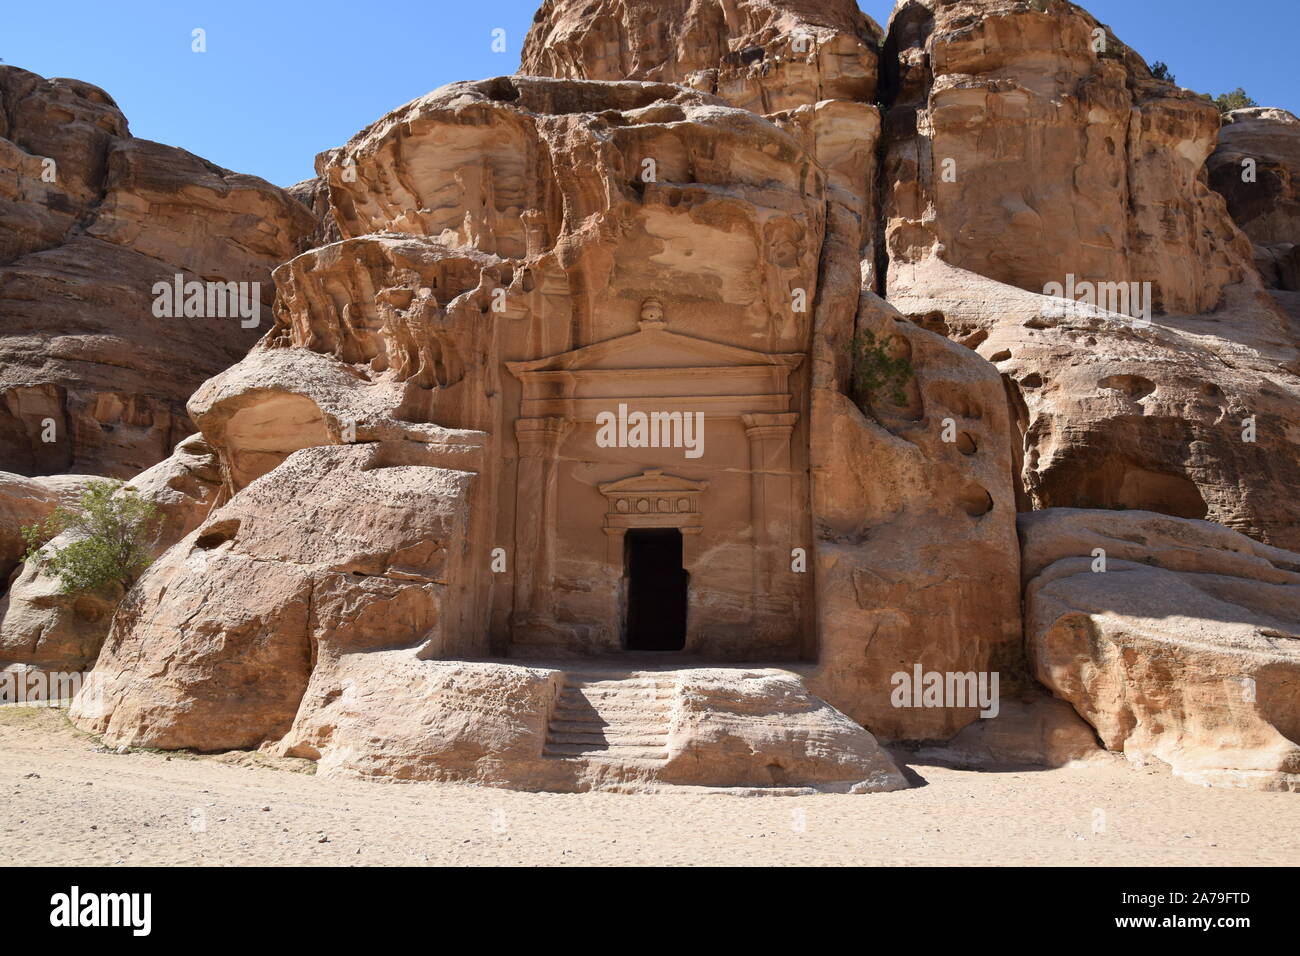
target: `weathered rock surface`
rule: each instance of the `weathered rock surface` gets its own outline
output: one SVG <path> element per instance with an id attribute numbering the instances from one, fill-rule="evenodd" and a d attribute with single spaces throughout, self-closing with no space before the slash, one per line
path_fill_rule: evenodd
<path id="1" fill-rule="evenodd" d="M 956 766 L 990 770 L 1032 766 L 1056 768 L 1101 762 L 1118 758 L 1101 748 L 1095 732 L 1067 702 L 1054 697 L 1029 695 L 1020 698 L 1003 696 L 997 716 L 974 721 L 948 742 L 919 748 L 918 756 L 923 759 L 936 759 Z"/>
<path id="2" fill-rule="evenodd" d="M 1206 162 L 1210 185 L 1225 197 L 1230 215 L 1255 245 L 1255 262 L 1269 287 L 1293 291 L 1300 289 L 1300 119 L 1285 110 L 1268 108 L 1251 108 L 1232 111 L 1224 117 L 1215 151 Z"/>
<path id="3" fill-rule="evenodd" d="M 318 176 L 298 183 L 284 190 L 310 210 L 317 219 L 316 229 L 304 240 L 303 247 L 309 249 L 335 242 L 341 238 L 333 218 L 333 214 L 329 201 L 328 184 Z"/>
<path id="4" fill-rule="evenodd" d="M 217 511 L 148 569 L 120 607 L 95 669 L 98 687 L 93 706 L 72 711 L 77 724 L 119 743 L 210 750 L 255 746 L 288 732 L 315 663 L 349 651 L 417 645 L 438 657 L 462 652 L 460 620 L 472 604 L 462 599 L 470 475 L 425 464 L 431 456 L 416 445 L 368 443 L 301 450 Z"/>
<path id="5" fill-rule="evenodd" d="M 184 151 L 130 136 L 125 118 L 105 91 L 79 81 L 43 78 L 15 67 L 0 66 L 0 373 L 0 459 L 7 469 L 30 475 L 77 471 L 129 478 L 167 457 L 176 442 L 194 429 L 184 414 L 184 401 L 202 380 L 236 362 L 268 327 L 273 295 L 269 271 L 301 249 L 315 222 L 311 213 L 284 191 L 254 177 L 229 172 Z M 260 283 L 261 327 L 242 327 L 240 316 L 160 318 L 154 314 L 154 283 L 173 282 L 178 273 L 187 280 Z"/>
<path id="6" fill-rule="evenodd" d="M 1300 381 L 1294 372 L 1300 354 L 1262 293 L 1235 288 L 1223 310 L 1203 317 L 1155 318 L 1148 328 L 1137 327 L 1125 316 L 1068 306 L 1062 299 L 1026 292 L 933 259 L 891 270 L 892 306 L 976 350 L 1002 373 L 1013 415 L 1013 442 L 1022 508 L 1067 507 L 1144 509 L 1190 518 L 1207 518 L 1277 546 L 1300 548 L 1300 505 L 1288 491 L 1300 482 L 1300 461 L 1294 437 L 1300 425 Z"/>
<path id="7" fill-rule="evenodd" d="M 150 570 L 120 609 L 97 669 L 106 681 L 101 710 L 77 719 L 112 740 L 155 746 L 247 747 L 282 738 L 297 715 L 300 752 L 318 751 L 330 693 L 360 648 L 423 646 L 418 658 L 620 649 L 620 632 L 592 614 L 619 613 L 621 555 L 610 568 L 594 486 L 656 464 L 719 484 L 699 561 L 692 562 L 695 652 L 720 658 L 797 659 L 814 640 L 804 574 L 788 568 L 792 544 L 808 545 L 796 513 L 771 516 L 756 588 L 748 527 L 751 507 L 809 493 L 797 475 L 808 441 L 803 388 L 813 373 L 847 403 L 842 345 L 853 334 L 862 250 L 871 248 L 874 109 L 838 100 L 804 107 L 772 122 L 701 93 L 654 83 L 600 83 L 517 77 L 451 85 L 397 110 L 318 162 L 342 240 L 297 257 L 275 272 L 279 295 L 275 330 L 244 360 L 201 387 L 189 411 L 220 460 L 223 507 Z M 582 405 L 566 406 L 579 428 L 557 458 L 566 476 L 558 504 L 574 511 L 530 545 L 537 518 L 524 504 L 538 486 L 515 456 L 528 454 L 518 402 L 537 402 L 497 369 L 527 370 L 553 357 L 580 382 L 590 354 L 594 376 L 672 404 L 702 385 L 672 383 L 684 372 L 723 379 L 778 365 L 791 370 L 789 404 L 702 387 L 748 416 L 734 434 L 714 431 L 713 457 L 683 464 L 681 453 L 598 452 Z M 953 451 L 955 473 L 985 483 L 944 494 L 947 562 L 1014 607 L 1017 573 L 1005 408 L 996 374 L 968 351 L 909 325 L 900 335 L 924 372 L 917 396 L 935 394 L 928 413 L 914 402 L 893 425 L 935 441 L 950 404 L 987 449 Z M 728 700 L 700 685 L 706 701 L 664 780 L 752 785 L 865 780 L 878 757 L 871 735 L 800 688 L 776 682 Z M 844 577 L 833 584 L 864 618 L 883 607 L 896 615 L 887 643 L 910 661 L 932 637 L 919 603 L 846 574 L 868 537 L 858 523 L 836 542 Z M 887 670 L 878 702 L 861 703 L 868 677 L 830 666 L 820 696 L 854 716 L 887 719 L 892 733 L 925 736 L 957 728 L 974 715 L 889 710 Z M 940 588 L 946 601 L 966 593 L 975 632 L 935 657 L 980 670 L 996 655 L 1014 657 L 1018 623 L 959 580 Z M 415 548 L 409 534 L 457 544 L 458 573 L 416 568 L 417 582 L 385 577 L 386 555 Z M 875 435 L 887 460 L 915 457 L 912 443 L 856 419 L 841 431 Z M 761 437 L 791 434 L 790 464 L 754 465 Z M 852 295 L 848 307 L 809 313 L 824 277 Z M 361 536 L 344 555 L 303 530 L 323 526 Z M 346 758 L 412 774 L 394 762 L 407 743 Z M 805 371 L 814 322 L 832 330 L 817 356 L 831 371 Z M 819 467 L 838 483 L 860 469 L 843 450 Z M 403 719 L 369 695 L 362 728 Z M 958 398 L 959 383 L 980 382 L 981 407 Z M 348 638 L 356 613 L 384 634 Z M 836 251 L 834 271 L 820 260 L 829 220 Z M 775 715 L 743 731 L 745 709 L 766 707 Z M 506 577 L 488 573 L 498 541 L 504 545 Z M 349 570 L 359 553 L 378 568 L 361 580 Z M 644 156 L 657 159 L 653 181 L 637 180 Z M 929 552 L 903 554 L 892 580 Z M 800 734 L 777 733 L 778 714 L 790 716 Z M 425 476 L 455 476 L 475 493 L 440 478 L 418 493 Z M 1001 538 L 1001 564 L 989 561 L 988 543 Z M 801 289 L 808 306 L 791 308 L 791 288 Z M 402 471 L 408 486 L 375 486 Z M 759 766 L 752 749 L 783 755 Z M 755 486 L 768 466 L 777 484 Z M 898 622 L 898 601 L 917 621 Z M 251 685 L 272 666 L 276 679 Z"/>
<path id="8" fill-rule="evenodd" d="M 424 660 L 407 650 L 345 654 L 327 666 L 317 666 L 291 732 L 272 747 L 275 752 L 318 759 L 321 772 L 409 779 L 433 779 L 562 791 L 595 789 L 640 790 L 666 785 L 725 787 L 821 786 L 867 794 L 909 786 L 891 758 L 865 730 L 808 692 L 798 676 L 785 670 L 722 667 L 640 671 L 587 669 L 578 674 L 555 667 L 479 662 Z M 583 687 L 586 697 L 570 695 L 573 686 Z"/>
<path id="9" fill-rule="evenodd" d="M 1062 0 L 920 0 L 900 6 L 892 20 L 884 54 L 889 67 L 881 92 L 889 106 L 886 123 L 887 244 L 891 260 L 915 262 L 937 251 L 949 264 L 1034 292 L 1073 273 L 1080 281 L 1151 281 L 1156 312 L 1201 314 L 1217 307 L 1227 286 L 1256 280 L 1248 243 L 1225 214 L 1221 198 L 1204 184 L 1203 164 L 1215 146 L 1220 121 L 1214 103 L 1152 77 L 1143 60 L 1081 8 Z"/>
<path id="10" fill-rule="evenodd" d="M 87 482 L 95 480 L 94 476 L 62 475 L 39 478 L 32 478 L 0 471 L 0 595 L 8 589 L 11 575 L 22 561 L 27 546 L 22 534 L 22 528 L 44 520 L 57 506 L 74 504 Z"/>
<path id="11" fill-rule="evenodd" d="M 883 31 L 850 0 L 756 0 L 661 0 L 655 3 L 629 3 L 616 0 L 544 0 L 524 43 L 520 73 L 573 79 L 638 80 L 680 84 L 717 95 L 732 105 L 766 114 L 834 99 L 873 103 L 877 79 L 877 47 Z"/>
<path id="12" fill-rule="evenodd" d="M 1295 785 L 1294 556 L 1200 519 L 1205 516 L 1272 545 L 1300 548 L 1296 329 L 1262 285 L 1248 240 L 1204 179 L 1219 127 L 1215 107 L 1162 81 L 1088 14 L 1065 0 L 920 0 L 899 6 L 879 65 L 876 28 L 848 2 L 555 2 L 545 3 L 523 50 L 525 75 L 449 85 L 400 107 L 317 159 L 317 179 L 296 186 L 314 248 L 277 266 L 274 327 L 248 355 L 195 390 L 187 409 L 214 458 L 203 470 L 203 523 L 163 554 L 120 605 L 75 721 L 115 745 L 268 749 L 318 760 L 326 772 L 568 790 L 685 785 L 891 789 L 905 782 L 875 739 L 930 742 L 970 763 L 1060 765 L 1118 750 L 1205 782 Z M 970 701 L 896 707 L 895 674 L 1000 675 L 1000 715 L 984 721 Z M 1080 282 L 1151 282 L 1150 324 L 1039 294 L 1071 276 Z M 855 392 L 847 347 L 866 332 L 913 369 L 901 399 Z M 607 440 L 600 418 L 626 410 L 699 421 L 708 442 Z M 89 242 L 171 243 L 167 220 L 133 234 L 124 197 Z M 1235 667 L 1259 694 L 1247 707 L 1214 696 Z M 642 668 L 625 653 L 670 649 L 682 666 Z M 1091 575 L 1089 541 L 1112 541 L 1109 573 Z M 1147 511 L 1042 512 L 1015 522 L 1018 510 L 1066 505 Z M 29 420 L 59 395 L 21 394 Z M 637 643 L 654 627 L 671 634 L 669 645 Z"/>
<path id="13" fill-rule="evenodd" d="M 196 419 L 222 456 L 233 492 L 299 446 L 339 440 L 350 424 L 356 441 L 395 437 L 485 450 L 483 529 L 474 542 L 481 565 L 498 544 L 506 549 L 512 582 L 491 589 L 491 619 L 478 622 L 499 654 L 519 640 L 536 656 L 574 647 L 603 651 L 620 647 L 617 570 L 608 564 L 601 487 L 655 467 L 717 483 L 715 527 L 696 568 L 696 638 L 724 657 L 789 659 L 803 652 L 804 581 L 785 570 L 772 601 L 755 607 L 752 543 L 736 535 L 749 521 L 753 490 L 751 447 L 767 424 L 796 433 L 789 455 L 799 457 L 806 427 L 796 412 L 810 317 L 790 309 L 792 286 L 815 294 L 826 181 L 805 150 L 830 123 L 794 123 L 792 132 L 703 94 L 660 84 L 578 82 L 519 77 L 453 85 L 403 107 L 320 160 L 344 241 L 299 257 L 276 272 L 283 296 L 274 333 L 247 361 L 206 385 L 190 403 Z M 654 407 L 696 409 L 685 388 L 701 390 L 721 417 L 705 459 L 692 466 L 679 450 L 605 452 L 596 447 L 595 403 L 622 393 Z M 573 422 L 570 441 L 555 453 L 565 477 L 556 506 L 574 516 L 555 525 L 553 544 L 535 544 L 532 495 L 543 490 L 514 455 L 532 456 L 527 429 L 549 420 Z M 527 410 L 546 399 L 526 394 L 551 364 L 575 372 L 554 413 Z M 790 546 L 778 538 L 764 545 L 765 561 L 784 568 Z M 658 158 L 653 182 L 634 178 L 647 154 Z M 861 175 L 864 156 L 846 158 L 843 176 Z M 776 514 L 775 535 L 790 534 L 788 514 Z M 757 619 L 742 635 L 736 608 Z M 870 131 L 870 112 L 845 117 Z M 772 378 L 771 386 L 753 387 L 755 373 Z M 546 608 L 554 594 L 569 603 L 562 609 Z M 528 582 L 538 573 L 552 576 L 545 587 Z M 464 160 L 481 152 L 488 158 L 478 166 Z M 415 175 L 393 175 L 409 163 Z"/>
<path id="14" fill-rule="evenodd" d="M 670 725 L 667 762 L 661 779 L 679 783 L 718 786 L 767 786 L 851 783 L 855 793 L 883 792 L 909 786 L 889 755 L 878 747 L 874 738 L 853 721 L 808 692 L 804 681 L 794 673 L 776 670 L 747 671 L 713 668 L 679 671 L 678 702 Z"/>
<path id="15" fill-rule="evenodd" d="M 1077 710 L 1096 730 L 1106 747 L 1138 762 L 1158 760 L 1189 781 L 1217 785 L 1300 790 L 1300 554 L 1269 547 L 1218 525 L 1143 512 L 1122 513 L 1055 509 L 1021 515 L 1027 639 L 1038 679 Z"/>
<path id="16" fill-rule="evenodd" d="M 411 779 L 449 779 L 532 788 L 639 787 L 663 783 L 723 786 L 839 784 L 867 792 L 907 785 L 890 758 L 861 727 L 808 693 L 797 676 L 786 672 L 707 669 L 671 672 L 674 700 L 666 722 L 662 760 L 626 759 L 601 747 L 571 757 L 546 755 L 565 675 L 556 669 L 449 660 L 472 652 L 462 638 L 474 569 L 465 562 L 473 475 L 432 465 L 428 449 L 415 443 L 379 442 L 303 449 L 243 490 L 151 568 L 117 614 L 92 683 L 73 709 L 74 721 L 110 744 L 210 750 L 268 745 L 280 752 L 319 759 L 323 770 Z"/>
<path id="17" fill-rule="evenodd" d="M 91 594 L 67 595 L 61 593 L 59 580 L 40 562 L 26 562 L 15 574 L 8 590 L 0 595 L 0 667 L 15 665 L 49 671 L 70 672 L 88 670 L 95 662 L 123 592 L 119 585 Z M 221 492 L 218 462 L 200 434 L 183 440 L 168 458 L 124 485 L 119 494 L 132 490 L 154 503 L 158 518 L 148 543 L 150 555 L 156 558 L 200 524 Z M 57 504 L 74 505 L 90 476 L 56 476 L 25 481 L 49 489 L 52 499 L 42 517 Z M 0 501 L 0 521 L 29 524 L 22 502 Z M 68 535 L 59 535 L 48 545 L 53 551 L 72 540 Z"/>
<path id="18" fill-rule="evenodd" d="M 1081 9 L 1063 1 L 965 0 L 954 3 L 917 2 L 899 8 L 886 45 L 884 197 L 888 300 L 909 318 L 978 350 L 1003 372 L 1015 420 L 1022 507 L 1131 507 L 1218 521 L 1279 546 L 1300 547 L 1300 514 L 1286 491 L 1300 476 L 1293 435 L 1300 422 L 1300 354 L 1294 325 L 1263 291 L 1246 240 L 1204 181 L 1204 161 L 1214 147 L 1218 120 L 1212 104 L 1152 78 L 1141 60 Z M 1079 283 L 1150 283 L 1152 326 L 1145 330 L 1041 294 L 1050 282 L 1065 285 L 1071 276 Z"/>
<path id="19" fill-rule="evenodd" d="M 1013 692 L 1021 670 L 1016 511 L 1006 405 L 996 370 L 969 350 L 908 322 L 871 292 L 861 293 L 855 328 L 892 342 L 916 370 L 901 407 L 885 396 L 873 402 L 866 415 L 841 389 L 847 390 L 847 329 L 829 334 L 818 344 L 828 381 L 814 383 L 813 508 L 816 524 L 820 668 L 813 683 L 817 692 L 885 739 L 947 739 L 975 718 L 979 707 L 897 708 L 891 701 L 894 673 L 910 674 L 918 663 L 925 672 L 1001 672 L 1004 691 Z"/>

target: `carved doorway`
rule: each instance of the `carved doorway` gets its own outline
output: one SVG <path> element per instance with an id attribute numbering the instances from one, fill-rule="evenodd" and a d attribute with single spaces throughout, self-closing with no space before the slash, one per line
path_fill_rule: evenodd
<path id="1" fill-rule="evenodd" d="M 627 576 L 626 649 L 640 651 L 681 651 L 685 647 L 689 574 L 683 566 L 682 533 L 676 528 L 641 528 L 628 530 L 625 536 L 625 567 Z"/>

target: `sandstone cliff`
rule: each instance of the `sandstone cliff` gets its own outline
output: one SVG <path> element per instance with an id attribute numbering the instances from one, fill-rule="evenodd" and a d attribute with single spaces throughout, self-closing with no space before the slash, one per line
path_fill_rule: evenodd
<path id="1" fill-rule="evenodd" d="M 1300 359 L 1294 327 L 1264 290 L 1247 239 L 1229 217 L 1222 198 L 1207 187 L 1204 163 L 1215 147 L 1219 120 L 1213 103 L 1153 78 L 1143 61 L 1085 11 L 1064 1 L 982 0 L 956 3 L 912 2 L 896 10 L 886 47 L 882 252 L 888 301 L 911 318 L 975 349 L 1003 373 L 1013 413 L 1022 507 L 1138 508 L 1217 521 L 1278 546 L 1300 548 L 1300 511 L 1287 491 L 1300 477 L 1293 436 L 1300 423 Z M 1094 309 L 1045 293 L 1050 284 L 1104 283 L 1150 295 L 1148 313 L 1112 301 Z"/>
<path id="2" fill-rule="evenodd" d="M 1216 149 L 1206 162 L 1210 184 L 1226 198 L 1230 214 L 1254 244 L 1256 263 L 1268 287 L 1294 293 L 1300 290 L 1300 182 L 1300 119 L 1285 110 L 1262 108 L 1237 109 L 1224 117 Z M 1291 304 L 1296 300 L 1285 296 L 1284 303 Z"/>
<path id="3" fill-rule="evenodd" d="M 877 81 L 877 50 L 882 30 L 850 0 L 738 0 L 668 0 L 658 3 L 588 3 L 575 0 L 544 0 L 525 41 L 520 73 L 574 79 L 655 81 L 679 84 L 717 95 L 732 105 L 768 114 L 832 99 L 873 103 Z"/>
<path id="4" fill-rule="evenodd" d="M 269 271 L 301 249 L 313 226 L 312 214 L 285 192 L 261 180 L 222 169 L 180 149 L 131 137 L 125 117 L 105 91 L 75 80 L 43 78 L 12 66 L 0 66 L 0 257 L 0 466 L 28 476 L 76 471 L 128 478 L 167 457 L 176 442 L 194 430 L 183 404 L 204 379 L 236 362 L 267 329 L 273 297 Z M 173 281 L 178 273 L 187 280 L 260 283 L 261 327 L 245 327 L 239 317 L 156 317 L 153 284 Z"/>
<path id="5" fill-rule="evenodd" d="M 139 481 L 173 506 L 156 563 L 113 611 L 72 622 L 34 567 L 20 571 L 0 631 L 14 666 L 78 666 L 100 643 L 95 692 L 76 703 L 74 720 L 116 745 L 263 749 L 317 759 L 326 772 L 568 789 L 688 784 L 893 789 L 906 783 L 877 740 L 934 744 L 955 760 L 1058 764 L 1112 750 L 1213 785 L 1298 788 L 1295 681 L 1300 533 L 1300 356 L 1286 292 L 1292 168 L 1289 120 L 1271 111 L 1236 115 L 1221 134 L 1215 106 L 1159 80 L 1108 28 L 1067 0 L 906 0 L 883 33 L 849 2 L 547 0 L 526 40 L 520 75 L 451 84 L 399 107 L 317 159 L 317 178 L 293 188 L 302 205 L 241 182 L 232 203 L 284 201 L 300 238 L 258 260 L 275 271 L 274 323 L 258 345 L 189 393 L 188 415 L 201 433 Z M 131 228 L 142 185 L 105 199 L 85 185 L 86 237 L 19 203 L 41 243 L 85 241 L 179 262 L 166 222 Z M 682 598 L 681 653 L 642 667 L 628 636 L 642 542 L 665 539 L 677 550 L 654 603 Z M 672 445 L 602 444 L 596 420 L 614 406 L 699 416 L 709 440 L 695 457 Z M 1000 718 L 973 700 L 899 701 L 897 677 L 915 672 L 1001 676 Z M 859 385 L 850 351 L 866 340 L 909 371 L 896 394 Z M 1226 180 L 1246 156 L 1257 157 L 1272 200 Z M 1132 288 L 1129 301 L 1076 302 L 1065 288 Z M 20 486 L 15 496 L 39 511 L 54 492 Z"/>

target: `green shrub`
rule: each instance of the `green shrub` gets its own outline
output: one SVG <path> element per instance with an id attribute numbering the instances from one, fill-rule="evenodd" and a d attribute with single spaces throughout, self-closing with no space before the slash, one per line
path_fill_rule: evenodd
<path id="1" fill-rule="evenodd" d="M 1172 84 L 1176 84 L 1176 78 L 1170 71 L 1167 65 L 1162 61 L 1155 61 L 1150 68 L 1152 75 L 1156 79 L 1168 82 Z"/>
<path id="2" fill-rule="evenodd" d="M 881 394 L 887 394 L 897 406 L 905 404 L 907 399 L 903 389 L 915 374 L 911 362 L 905 357 L 895 358 L 889 355 L 887 347 L 895 336 L 891 335 L 879 341 L 873 331 L 866 330 L 854 337 L 847 347 L 851 357 L 851 371 L 852 383 L 857 395 L 869 405 Z"/>
<path id="3" fill-rule="evenodd" d="M 27 547 L 26 560 L 43 560 L 60 581 L 60 590 L 65 594 L 79 594 L 96 591 L 117 584 L 128 589 L 150 563 L 147 540 L 157 523 L 156 507 L 132 490 L 117 495 L 121 481 L 90 481 L 75 507 L 58 507 L 43 521 L 21 528 Z M 51 539 L 65 532 L 73 539 L 53 552 L 48 546 Z"/>
<path id="4" fill-rule="evenodd" d="M 1258 106 L 1259 104 L 1248 95 L 1243 88 L 1239 87 L 1232 92 L 1219 95 L 1214 100 L 1221 114 L 1225 114 L 1233 110 Z"/>

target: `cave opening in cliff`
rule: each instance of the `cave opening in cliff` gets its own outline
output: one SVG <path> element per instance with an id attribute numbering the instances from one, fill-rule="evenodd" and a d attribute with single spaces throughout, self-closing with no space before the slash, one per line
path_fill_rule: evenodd
<path id="1" fill-rule="evenodd" d="M 630 529 L 626 536 L 627 597 L 626 646 L 628 650 L 657 651 L 680 651 L 685 647 L 688 573 L 682 566 L 682 534 L 677 528 Z"/>

